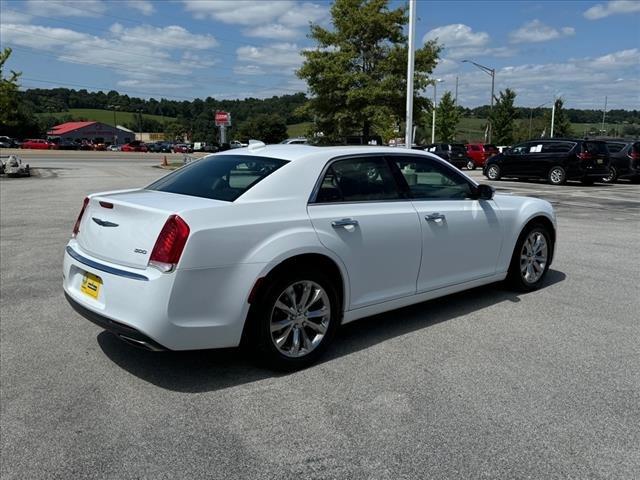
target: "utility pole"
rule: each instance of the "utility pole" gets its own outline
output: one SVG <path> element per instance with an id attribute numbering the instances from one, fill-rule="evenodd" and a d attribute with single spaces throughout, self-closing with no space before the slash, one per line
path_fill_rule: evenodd
<path id="1" fill-rule="evenodd" d="M 464 60 L 460 61 L 463 63 L 470 63 L 472 64 L 490 76 L 491 76 L 491 88 L 490 111 L 490 117 L 488 123 L 488 143 L 491 143 L 492 139 L 492 124 L 491 119 L 494 103 L 495 93 L 495 69 L 477 63 L 470 60 Z"/>
<path id="2" fill-rule="evenodd" d="M 431 144 L 435 143 L 435 133 L 436 113 L 437 91 L 437 83 L 441 83 L 445 80 L 439 79 L 435 79 L 433 83 L 434 91 L 433 103 L 432 110 L 432 135 Z"/>
<path id="3" fill-rule="evenodd" d="M 459 77 L 457 76 L 456 75 L 455 93 L 455 102 L 456 108 L 458 105 L 458 87 Z"/>
<path id="4" fill-rule="evenodd" d="M 408 47 L 407 83 L 406 104 L 405 133 L 405 147 L 411 149 L 413 142 L 413 112 L 414 82 L 415 34 L 416 8 L 416 0 L 409 0 L 409 24 Z"/>
<path id="5" fill-rule="evenodd" d="M 551 121 L 550 134 L 550 138 L 553 138 L 554 136 L 554 127 L 555 115 L 556 103 L 557 99 L 554 98 L 552 109 Z"/>
<path id="6" fill-rule="evenodd" d="M 530 109 L 529 129 L 529 139 L 531 139 L 532 135 L 532 120 L 533 110 L 536 109 L 540 108 L 548 104 L 548 102 L 546 102 Z"/>
<path id="7" fill-rule="evenodd" d="M 113 120 L 114 130 L 113 141 L 113 145 L 117 145 L 118 141 L 118 133 L 116 116 L 116 112 L 117 106 L 115 105 L 108 105 L 108 107 L 113 109 Z"/>
<path id="8" fill-rule="evenodd" d="M 607 96 L 605 96 L 604 108 L 603 112 L 602 125 L 601 131 L 603 132 L 603 135 L 606 135 L 605 127 L 605 123 L 607 106 Z"/>

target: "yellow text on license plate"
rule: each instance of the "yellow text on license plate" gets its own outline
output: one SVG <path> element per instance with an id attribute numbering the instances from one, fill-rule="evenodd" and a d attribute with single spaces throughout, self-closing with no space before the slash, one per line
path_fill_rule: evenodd
<path id="1" fill-rule="evenodd" d="M 100 289 L 102 285 L 102 282 L 101 278 L 97 276 L 90 273 L 86 272 L 83 277 L 80 289 L 83 293 L 95 299 L 97 299 L 99 296 Z"/>

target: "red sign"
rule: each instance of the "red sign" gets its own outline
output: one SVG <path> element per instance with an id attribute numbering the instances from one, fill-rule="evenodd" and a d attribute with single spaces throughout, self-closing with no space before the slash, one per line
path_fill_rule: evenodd
<path id="1" fill-rule="evenodd" d="M 227 126 L 231 125 L 231 114 L 228 112 L 220 111 L 216 111 L 215 114 L 215 125 L 218 126 Z"/>

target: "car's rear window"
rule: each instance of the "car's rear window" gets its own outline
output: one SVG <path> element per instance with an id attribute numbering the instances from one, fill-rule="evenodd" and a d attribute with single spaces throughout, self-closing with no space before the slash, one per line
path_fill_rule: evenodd
<path id="1" fill-rule="evenodd" d="M 463 144 L 452 144 L 450 145 L 449 146 L 449 150 L 453 152 L 459 153 L 460 152 L 466 153 L 466 146 Z"/>
<path id="2" fill-rule="evenodd" d="M 625 149 L 626 144 L 622 143 L 607 143 L 607 146 L 610 153 L 616 153 L 620 152 L 624 147 Z"/>
<path id="3" fill-rule="evenodd" d="M 148 186 L 147 189 L 212 199 L 232 202 L 260 181 L 288 162 L 284 160 L 264 157 L 257 157 L 245 155 L 215 155 L 201 159 L 166 176 Z"/>
<path id="4" fill-rule="evenodd" d="M 497 151 L 497 147 L 495 145 L 491 144 L 485 144 L 483 145 L 484 151 Z"/>
<path id="5" fill-rule="evenodd" d="M 605 142 L 589 141 L 590 142 L 585 142 L 586 150 L 594 154 L 601 154 L 605 155 L 609 154 L 607 146 Z"/>

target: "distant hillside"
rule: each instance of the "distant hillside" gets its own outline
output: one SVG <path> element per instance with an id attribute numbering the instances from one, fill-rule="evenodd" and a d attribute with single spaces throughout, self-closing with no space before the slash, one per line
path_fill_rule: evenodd
<path id="1" fill-rule="evenodd" d="M 114 114 L 113 110 L 95 109 L 74 108 L 66 111 L 46 113 L 36 113 L 40 117 L 56 117 L 62 122 L 70 116 L 75 120 L 84 119 L 91 121 L 96 121 L 111 125 L 114 123 Z M 117 124 L 135 124 L 137 121 L 137 114 L 134 112 L 116 111 L 116 120 Z M 153 120 L 167 123 L 175 120 L 175 117 L 163 117 L 159 115 L 155 115 L 143 113 L 142 115 L 143 119 Z"/>

